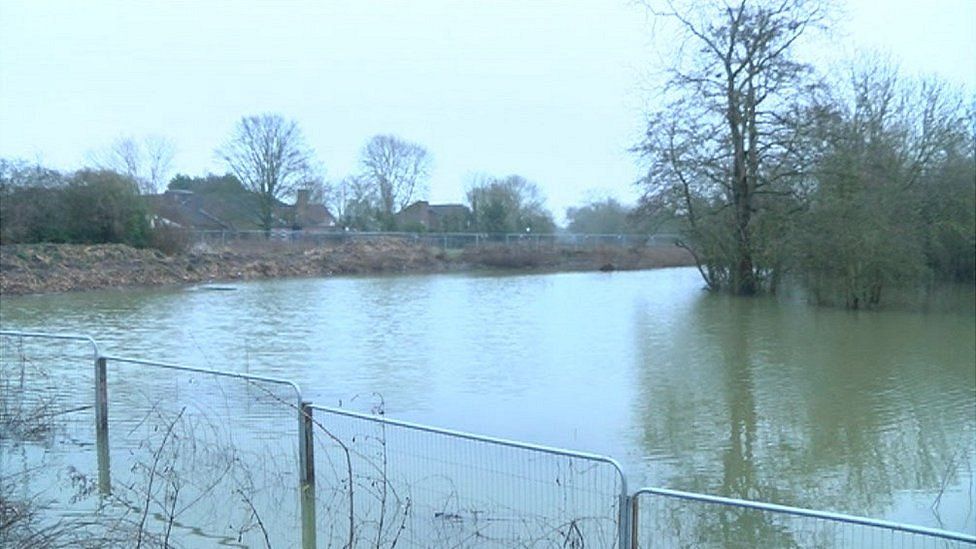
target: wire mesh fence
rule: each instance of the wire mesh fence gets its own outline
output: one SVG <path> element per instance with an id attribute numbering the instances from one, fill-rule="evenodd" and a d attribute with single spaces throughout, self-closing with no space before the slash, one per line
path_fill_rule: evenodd
<path id="1" fill-rule="evenodd" d="M 244 246 L 251 244 L 279 243 L 285 245 L 298 245 L 321 246 L 380 241 L 391 239 L 446 250 L 457 250 L 488 245 L 501 245 L 540 248 L 567 247 L 576 248 L 673 246 L 678 238 L 675 234 L 584 234 L 562 233 L 543 234 L 525 233 L 444 233 L 402 232 L 315 231 L 275 229 L 267 233 L 263 231 L 209 230 L 189 231 L 189 242 L 214 246 Z"/>
<path id="2" fill-rule="evenodd" d="M 633 548 L 637 549 L 656 548 L 716 548 L 729 549 L 765 547 L 880 549 L 903 548 L 907 549 L 972 548 L 976 543 L 976 537 L 845 515 L 661 489 L 648 488 L 636 491 L 633 502 L 634 530 Z"/>
<path id="3" fill-rule="evenodd" d="M 94 442 L 94 360 L 97 355 L 93 343 L 85 337 L 40 338 L 35 336 L 0 334 L 0 526 L 0 546 L 9 547 L 40 545 L 52 539 L 70 540 L 98 532 L 97 525 L 89 523 L 101 504 L 96 496 L 98 463 Z"/>
<path id="4" fill-rule="evenodd" d="M 0 547 L 140 547 L 225 546 L 268 547 L 711 547 L 780 547 L 951 548 L 976 546 L 976 536 L 838 514 L 655 488 L 642 489 L 629 497 L 624 475 L 613 459 L 403 422 L 376 415 L 302 403 L 297 386 L 285 380 L 104 355 L 90 337 L 0 332 Z"/>
<path id="5" fill-rule="evenodd" d="M 626 490 L 624 478 L 616 464 L 607 458 L 554 450 L 444 430 L 343 410 L 313 406 L 315 423 L 316 507 L 319 546 L 331 547 L 616 547 L 621 529 L 621 496 Z"/>
<path id="6" fill-rule="evenodd" d="M 191 539 L 199 543 L 256 547 L 301 545 L 298 463 L 298 395 L 292 385 L 131 359 L 111 358 L 107 359 L 110 400 L 108 429 L 111 443 L 112 497 L 130 509 L 142 535 L 160 540 Z"/>

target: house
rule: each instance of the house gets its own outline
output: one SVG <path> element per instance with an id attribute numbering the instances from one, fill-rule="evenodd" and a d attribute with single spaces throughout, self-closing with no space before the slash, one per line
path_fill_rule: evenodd
<path id="1" fill-rule="evenodd" d="M 146 196 L 147 204 L 152 216 L 151 221 L 153 225 L 161 225 L 198 230 L 236 230 L 233 220 L 241 217 L 230 213 L 243 213 L 247 211 L 247 206 L 242 205 L 241 212 L 233 212 L 236 203 L 213 200 L 206 195 L 197 194 L 189 190 L 176 189 L 167 191 L 161 194 Z"/>
<path id="2" fill-rule="evenodd" d="M 399 227 L 405 230 L 417 230 L 435 232 L 465 232 L 471 227 L 471 211 L 467 206 L 460 204 L 430 204 L 426 201 L 417 201 L 402 210 L 394 216 Z"/>
<path id="3" fill-rule="evenodd" d="M 336 219 L 323 204 L 310 202 L 311 191 L 307 189 L 297 190 L 295 204 L 292 206 L 282 205 L 280 211 L 281 215 L 287 218 L 290 214 L 293 228 L 303 230 L 317 232 L 325 230 L 334 230 L 336 226 Z"/>
<path id="4" fill-rule="evenodd" d="M 258 214 L 260 210 L 258 196 L 239 187 L 211 185 L 199 185 L 194 190 L 184 189 L 170 189 L 161 194 L 147 196 L 146 201 L 152 215 L 152 225 L 163 225 L 194 230 L 242 231 L 261 229 Z M 296 202 L 292 205 L 277 201 L 274 208 L 275 228 L 314 231 L 335 230 L 336 220 L 324 205 L 310 203 L 310 191 L 300 189 L 296 195 Z"/>

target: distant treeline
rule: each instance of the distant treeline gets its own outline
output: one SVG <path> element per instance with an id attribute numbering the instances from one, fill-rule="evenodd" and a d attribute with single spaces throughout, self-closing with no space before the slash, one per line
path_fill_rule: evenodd
<path id="1" fill-rule="evenodd" d="M 123 243 L 139 247 L 156 245 L 170 252 L 178 229 L 161 219 L 152 206 L 153 195 L 141 194 L 151 188 L 141 177 L 106 169 L 86 168 L 69 174 L 28 162 L 0 159 L 0 243 Z M 397 215 L 399 208 L 388 217 L 373 203 L 367 190 L 343 201 L 329 194 L 335 188 L 305 187 L 316 204 L 333 204 L 338 230 L 426 232 L 430 230 L 490 234 L 520 233 L 549 234 L 558 230 L 537 186 L 516 174 L 502 178 L 483 177 L 471 186 L 467 194 L 467 207 L 433 229 Z M 260 194 L 248 189 L 234 174 L 198 176 L 176 174 L 167 186 L 169 190 L 191 192 L 220 207 L 213 210 L 236 228 L 244 230 L 261 228 Z M 631 234 L 673 228 L 659 222 L 651 223 L 611 197 L 567 210 L 568 232 L 584 234 Z M 282 227 L 291 227 L 287 220 L 277 219 Z M 350 184 L 347 178 L 336 186 Z"/>

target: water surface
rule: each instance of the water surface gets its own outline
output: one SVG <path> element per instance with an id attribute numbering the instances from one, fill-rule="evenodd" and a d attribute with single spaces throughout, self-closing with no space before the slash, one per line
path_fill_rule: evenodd
<path id="1" fill-rule="evenodd" d="M 972 288 L 939 295 L 930 307 L 897 307 L 882 312 L 851 312 L 767 299 L 740 299 L 707 294 L 694 269 L 504 276 L 471 274 L 287 280 L 235 284 L 235 291 L 171 288 L 2 298 L 3 329 L 87 333 L 102 341 L 110 353 L 292 379 L 300 384 L 307 400 L 368 411 L 380 405 L 389 416 L 456 429 L 609 455 L 621 460 L 633 486 L 644 484 L 833 510 L 967 532 L 976 532 L 976 320 Z M 136 374 L 120 382 L 135 386 L 153 382 Z"/>

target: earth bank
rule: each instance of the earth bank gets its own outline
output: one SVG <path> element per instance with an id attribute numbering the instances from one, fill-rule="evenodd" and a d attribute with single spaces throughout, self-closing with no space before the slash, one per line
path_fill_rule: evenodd
<path id="1" fill-rule="evenodd" d="M 596 248 L 540 247 L 520 245 L 490 245 L 447 251 L 395 238 L 312 247 L 283 243 L 260 243 L 246 246 L 222 247 L 197 247 L 187 252 L 168 255 L 154 249 L 139 249 L 119 244 L 93 245 L 39 244 L 0 246 L 0 294 L 9 295 L 86 290 L 114 287 L 165 285 L 288 277 L 309 277 L 377 273 L 426 273 L 492 269 L 519 271 L 545 271 L 628 270 L 690 265 L 691 257 L 684 250 L 674 247 L 608 247 Z"/>

